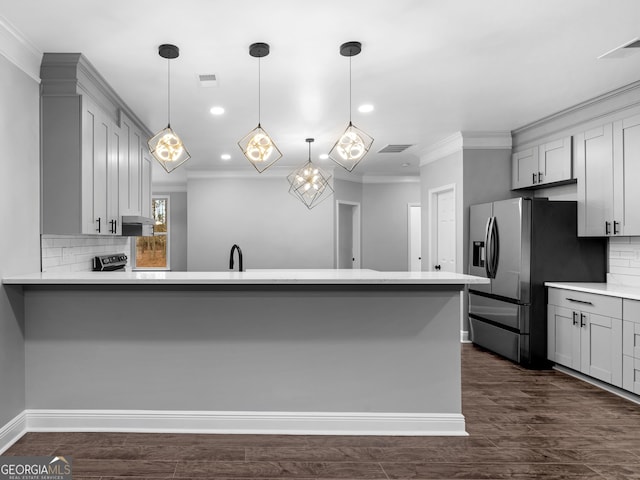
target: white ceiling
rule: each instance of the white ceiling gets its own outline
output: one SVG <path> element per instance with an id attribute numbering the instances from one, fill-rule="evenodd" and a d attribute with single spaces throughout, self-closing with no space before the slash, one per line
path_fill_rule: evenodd
<path id="1" fill-rule="evenodd" d="M 311 2 L 300 0 L 106 0 L 0 0 L 0 19 L 18 31 L 41 52 L 82 52 L 153 132 L 166 126 L 167 61 L 157 55 L 157 46 L 165 42 L 179 45 L 181 56 L 171 62 L 172 106 L 171 124 L 192 154 L 192 159 L 170 175 L 155 167 L 154 181 L 169 181 L 183 178 L 187 170 L 216 170 L 255 171 L 242 156 L 236 142 L 257 125 L 258 60 L 249 56 L 248 47 L 253 42 L 269 42 L 272 53 L 262 60 L 262 125 L 274 139 L 285 156 L 276 165 L 290 169 L 307 161 L 306 137 L 315 137 L 312 156 L 328 151 L 348 122 L 348 59 L 339 55 L 339 46 L 346 41 L 362 41 L 363 53 L 353 58 L 353 123 L 375 138 L 373 150 L 351 175 L 417 175 L 420 150 L 458 131 L 507 131 L 640 79 L 640 54 L 623 59 L 598 60 L 597 56 L 640 35 L 640 0 L 328 0 Z M 416 144 L 403 154 L 376 154 L 386 144 Z M 220 82 L 217 88 L 200 88 L 197 75 L 214 73 Z M 373 103 L 376 111 L 362 115 L 355 108 L 362 103 Z M 223 106 L 227 113 L 216 118 L 208 112 L 213 105 Z M 219 158 L 224 152 L 233 155 L 227 163 Z M 329 159 L 318 163 L 333 166 Z"/>

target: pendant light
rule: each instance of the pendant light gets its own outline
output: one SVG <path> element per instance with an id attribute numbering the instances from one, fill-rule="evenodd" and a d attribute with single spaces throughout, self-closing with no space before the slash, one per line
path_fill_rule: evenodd
<path id="1" fill-rule="evenodd" d="M 308 162 L 298 169 L 290 173 L 287 178 L 290 184 L 289 192 L 303 202 L 308 209 L 312 209 L 332 194 L 333 190 L 329 183 L 331 176 L 322 171 L 319 167 L 315 166 L 311 160 L 311 143 L 315 141 L 312 137 L 305 140 L 309 145 L 309 155 Z"/>
<path id="2" fill-rule="evenodd" d="M 282 157 L 282 153 L 267 133 L 262 127 L 260 122 L 261 112 L 261 80 L 260 59 L 268 55 L 270 51 L 269 45 L 265 43 L 255 43 L 249 46 L 249 54 L 253 57 L 258 58 L 258 126 L 242 138 L 238 143 L 244 155 L 260 174 Z"/>
<path id="3" fill-rule="evenodd" d="M 349 123 L 346 129 L 333 146 L 329 153 L 329 157 L 335 162 L 347 170 L 351 172 L 364 157 L 369 150 L 373 142 L 373 138 L 352 124 L 351 117 L 352 100 L 351 90 L 352 86 L 351 73 L 351 57 L 358 55 L 361 51 L 361 43 L 356 41 L 352 41 L 341 44 L 340 51 L 341 56 L 349 57 Z"/>
<path id="4" fill-rule="evenodd" d="M 175 132 L 171 129 L 170 120 L 170 86 L 170 60 L 179 57 L 179 50 L 177 46 L 169 44 L 164 44 L 159 46 L 159 55 L 163 58 L 167 58 L 168 72 L 168 89 L 168 98 L 167 102 L 168 106 L 168 126 L 148 140 L 148 146 L 151 154 L 162 166 L 165 170 L 169 173 L 181 165 L 189 159 L 190 155 L 187 150 L 182 141 Z"/>

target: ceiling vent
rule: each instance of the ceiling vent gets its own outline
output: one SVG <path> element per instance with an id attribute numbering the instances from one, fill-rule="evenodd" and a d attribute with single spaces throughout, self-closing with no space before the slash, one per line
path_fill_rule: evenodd
<path id="1" fill-rule="evenodd" d="M 205 74 L 203 75 L 199 75 L 199 80 L 200 86 L 206 88 L 217 87 L 218 83 L 217 78 L 215 74 Z"/>
<path id="2" fill-rule="evenodd" d="M 640 52 L 640 38 L 637 37 L 603 54 L 598 57 L 598 59 L 606 59 L 625 58 L 637 53 Z"/>
<path id="3" fill-rule="evenodd" d="M 409 148 L 413 146 L 413 144 L 389 144 L 384 147 L 377 152 L 380 153 L 399 153 L 403 152 Z"/>

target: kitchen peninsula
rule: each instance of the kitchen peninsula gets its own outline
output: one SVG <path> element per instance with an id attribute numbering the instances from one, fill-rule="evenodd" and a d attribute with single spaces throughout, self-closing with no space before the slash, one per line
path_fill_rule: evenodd
<path id="1" fill-rule="evenodd" d="M 258 270 L 243 272 L 85 272 L 73 274 L 34 274 L 3 278 L 17 312 L 23 307 L 26 363 L 26 430 L 165 431 L 348 434 L 465 435 L 465 424 L 461 409 L 460 322 L 462 293 L 466 284 L 487 282 L 484 278 L 444 272 L 381 272 L 369 270 Z"/>

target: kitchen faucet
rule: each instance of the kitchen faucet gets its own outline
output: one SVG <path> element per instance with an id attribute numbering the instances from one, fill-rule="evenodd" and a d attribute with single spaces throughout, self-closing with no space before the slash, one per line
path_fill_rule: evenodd
<path id="1" fill-rule="evenodd" d="M 240 247 L 236 244 L 234 244 L 231 249 L 229 261 L 229 269 L 233 270 L 234 268 L 234 251 L 237 250 L 238 252 L 239 272 L 243 272 L 244 271 L 243 266 L 243 260 L 242 251 Z"/>

